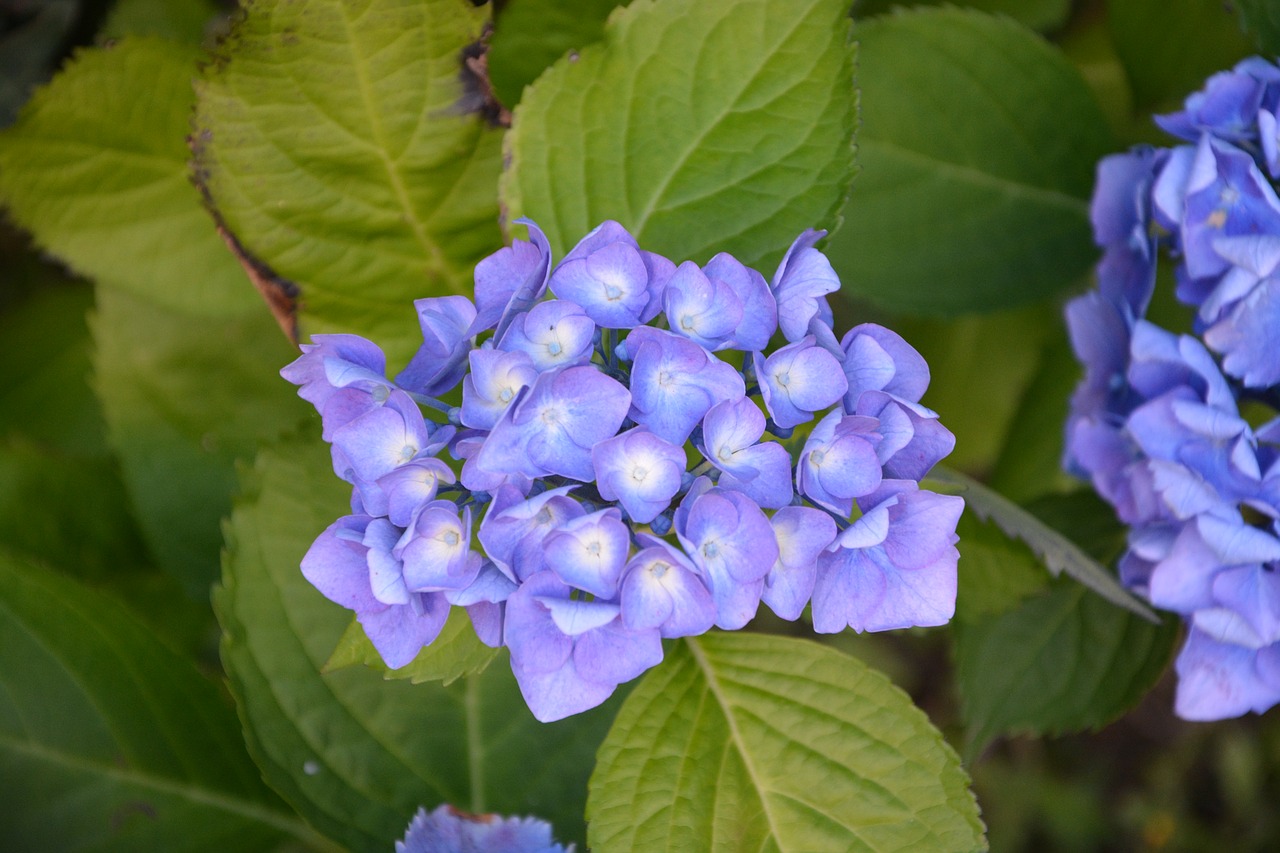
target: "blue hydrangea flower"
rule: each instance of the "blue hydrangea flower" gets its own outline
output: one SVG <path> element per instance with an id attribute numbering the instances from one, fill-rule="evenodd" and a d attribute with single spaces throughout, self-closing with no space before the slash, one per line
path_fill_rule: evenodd
<path id="1" fill-rule="evenodd" d="M 616 222 L 602 223 L 557 264 L 542 231 L 526 220 L 530 237 L 484 259 L 475 269 L 476 298 L 438 297 L 415 302 L 424 341 L 404 370 L 389 380 L 384 355 L 373 343 L 348 335 L 321 336 L 281 372 L 316 406 L 337 474 L 352 485 L 351 512 L 321 534 L 303 560 L 303 574 L 327 596 L 352 611 L 389 667 L 405 666 L 438 635 L 452 606 L 464 608 L 480 641 L 509 650 L 512 671 L 534 717 L 547 721 L 586 711 L 663 659 L 662 640 L 744 627 L 762 604 L 793 621 L 811 606 L 820 630 L 873 630 L 940 623 L 952 612 L 955 586 L 955 528 L 961 502 L 918 489 L 918 482 L 952 448 L 953 437 L 920 401 L 929 383 L 928 365 L 906 341 L 881 325 L 863 324 L 839 340 L 827 299 L 840 285 L 812 230 L 797 238 L 770 280 L 727 254 L 679 264 L 645 250 Z M 1203 391 L 1211 385 L 1172 365 L 1158 346 L 1148 361 L 1153 375 Z M 1196 421 L 1182 433 L 1155 430 L 1161 441 L 1196 444 Z M 1231 574 L 1221 598 L 1233 601 L 1251 580 Z M 1154 578 L 1161 555 L 1153 549 L 1144 570 Z M 436 827 L 457 843 L 461 824 Z M 793 427 L 817 418 L 816 425 L 793 436 Z"/>
<path id="2" fill-rule="evenodd" d="M 1095 238 L 1105 253 L 1098 269 L 1098 289 L 1073 300 L 1066 311 L 1072 344 L 1086 372 L 1071 401 L 1064 461 L 1068 469 L 1087 477 L 1130 529 L 1129 548 L 1119 565 L 1121 579 L 1156 605 L 1179 613 L 1192 628 L 1178 659 L 1177 713 L 1189 719 L 1208 720 L 1264 710 L 1280 702 L 1280 585 L 1273 580 L 1280 566 L 1280 418 L 1275 417 L 1280 397 L 1280 281 L 1280 201 L 1272 181 L 1280 171 L 1276 118 L 1280 103 L 1280 67 L 1254 57 L 1209 80 L 1176 114 L 1156 118 L 1161 126 L 1190 143 L 1164 151 L 1143 147 L 1100 163 L 1092 208 Z M 1177 259 L 1175 296 L 1188 306 L 1189 322 L 1199 337 L 1168 332 L 1145 319 L 1160 252 Z"/>
<path id="3" fill-rule="evenodd" d="M 441 805 L 430 813 L 421 807 L 407 826 L 405 837 L 395 843 L 395 853 L 574 853 L 574 845 L 563 846 L 554 841 L 550 824 L 537 818 L 504 817 L 491 814 L 480 815 L 468 814 L 448 805 Z"/>

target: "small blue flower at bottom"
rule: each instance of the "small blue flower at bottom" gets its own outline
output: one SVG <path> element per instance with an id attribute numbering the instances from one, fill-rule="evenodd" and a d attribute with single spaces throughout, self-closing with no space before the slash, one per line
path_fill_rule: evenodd
<path id="1" fill-rule="evenodd" d="M 430 812 L 421 807 L 409 823 L 404 839 L 396 842 L 395 853 L 574 853 L 574 844 L 562 845 L 554 841 L 550 824 L 534 817 L 504 817 L 493 814 L 478 815 L 466 813 L 446 804 Z"/>

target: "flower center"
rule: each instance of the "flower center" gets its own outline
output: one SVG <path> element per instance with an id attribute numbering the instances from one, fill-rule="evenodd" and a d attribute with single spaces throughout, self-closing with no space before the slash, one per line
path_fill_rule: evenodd
<path id="1" fill-rule="evenodd" d="M 811 453 L 809 458 L 811 463 L 815 466 L 821 466 L 825 458 L 825 451 L 818 449 Z"/>
<path id="2" fill-rule="evenodd" d="M 641 465 L 636 465 L 631 472 L 632 479 L 637 482 L 642 482 L 647 476 L 647 468 Z"/>

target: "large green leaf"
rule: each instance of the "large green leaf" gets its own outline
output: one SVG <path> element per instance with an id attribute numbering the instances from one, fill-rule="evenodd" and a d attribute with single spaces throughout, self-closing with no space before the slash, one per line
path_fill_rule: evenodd
<path id="1" fill-rule="evenodd" d="M 618 0 L 580 0 L 571 4 L 556 0 L 514 0 L 503 9 L 498 17 L 488 56 L 488 67 L 491 83 L 499 100 L 509 107 L 514 107 L 520 100 L 524 87 L 531 83 L 548 67 L 571 50 L 578 50 L 602 38 L 606 18 L 617 7 L 627 4 Z"/>
<path id="2" fill-rule="evenodd" d="M 974 9 L 978 11 L 1009 16 L 1029 27 L 1042 31 L 1056 29 L 1065 23 L 1071 11 L 1071 0 L 960 0 L 948 4 Z M 896 6 L 927 6 L 944 4 L 947 0 L 855 0 L 854 9 L 856 17 L 865 18 L 884 13 Z"/>
<path id="3" fill-rule="evenodd" d="M 1105 121 L 1086 84 L 1060 53 L 1029 30 L 1008 19 L 957 9 L 922 9 L 870 19 L 857 25 L 862 122 L 859 132 L 860 176 L 843 214 L 844 224 L 826 249 L 849 292 L 897 309 L 926 313 L 947 313 L 1007 306 L 1052 294 L 1075 282 L 1095 258 L 1086 210 L 1097 159 L 1114 148 Z"/>
<path id="4" fill-rule="evenodd" d="M 982 824 L 958 758 L 907 695 L 855 659 L 812 642 L 763 635 L 715 633 L 678 644 L 661 667 L 650 672 L 627 700 L 601 750 L 588 804 L 589 840 L 596 851 L 701 850 L 734 851 L 974 850 L 985 848 Z"/>
<path id="5" fill-rule="evenodd" d="M 745 263 L 775 263 L 796 235 L 808 227 L 832 227 L 851 180 L 856 109 L 846 3 L 841 0 L 749 0 L 733 3 L 709 3 L 698 0 L 639 0 L 610 18 L 602 41 L 561 60 L 527 89 L 515 115 L 507 149 L 511 166 L 502 178 L 502 198 L 512 216 L 529 216 L 539 223 L 559 254 L 605 219 L 615 219 L 631 230 L 643 247 L 681 259 L 705 260 L 718 251 L 730 252 Z"/>
<path id="6" fill-rule="evenodd" d="M 275 3 L 252 0 L 200 84 L 195 137 L 198 174 L 219 215 L 247 254 L 299 288 L 304 332 L 351 331 L 375 338 L 395 361 L 407 359 L 421 341 L 411 302 L 418 297 L 470 291 L 473 264 L 501 245 L 496 195 L 502 135 L 483 118 L 479 82 L 464 82 L 464 52 L 480 39 L 489 11 L 465 0 L 318 0 L 306 3 Z"/>
<path id="7" fill-rule="evenodd" d="M 1058 733 L 1099 727 L 1123 713 L 1148 691 L 1167 665 L 1179 627 L 1172 617 L 1157 625 L 1114 607 L 1075 583 L 1055 582 L 1049 590 L 1002 614 L 957 626 L 957 677 L 970 749 L 976 750 L 997 735 L 1009 732 Z"/>
<path id="8" fill-rule="evenodd" d="M 1243 22 L 1249 34 L 1252 35 L 1259 50 L 1268 55 L 1275 56 L 1280 53 L 1280 7 L 1270 0 L 1238 0 Z"/>
<path id="9" fill-rule="evenodd" d="M 1042 589 L 1051 579 L 1041 562 L 1027 545 L 1009 537 L 992 523 L 980 521 L 971 510 L 963 514 L 957 527 L 960 555 L 955 619 L 959 622 L 979 621 L 1012 608 L 1028 596 Z"/>
<path id="10" fill-rule="evenodd" d="M 581 716 L 547 725 L 537 723 L 523 703 L 504 656 L 480 676 L 462 679 L 449 687 L 384 680 L 381 674 L 360 666 L 320 673 L 348 624 L 351 613 L 325 599 L 302 576 L 297 566 L 310 543 L 336 517 L 348 511 L 349 488 L 332 475 L 328 453 L 320 442 L 306 440 L 263 453 L 245 479 L 246 492 L 229 523 L 224 583 L 214 599 L 224 627 L 223 656 L 252 752 L 267 780 L 313 825 L 353 849 L 385 852 L 402 832 L 416 808 L 447 802 L 469 811 L 534 814 L 552 821 L 561 840 L 582 839 L 587 777 L 594 754 L 612 718 L 616 701 Z"/>
<path id="11" fill-rule="evenodd" d="M 308 410 L 278 374 L 279 368 L 296 356 L 263 308 L 236 318 L 200 318 L 170 310 L 121 290 L 98 288 L 98 311 L 93 319 L 95 384 L 108 422 L 110 441 L 121 460 L 125 480 L 145 536 L 159 564 L 181 580 L 192 597 L 207 600 L 209 584 L 217 577 L 221 518 L 230 510 L 236 458 L 252 456 L 259 443 L 295 426 Z"/>
<path id="12" fill-rule="evenodd" d="M 0 200 L 19 224 L 33 232 L 36 242 L 81 274 L 105 284 L 130 290 L 168 307 L 221 317 L 251 310 L 259 300 L 205 212 L 187 174 L 187 149 L 196 49 L 153 39 L 127 39 L 108 49 L 85 50 L 31 100 L 15 125 L 0 136 Z"/>
<path id="13" fill-rule="evenodd" d="M 68 579 L 0 552 L 0 799 L 0 846 L 7 850 L 129 850 L 206 851 L 233 845 L 235 850 L 274 850 L 288 836 L 318 850 L 326 845 L 263 786 L 243 747 L 233 714 L 220 692 L 111 600 Z"/>

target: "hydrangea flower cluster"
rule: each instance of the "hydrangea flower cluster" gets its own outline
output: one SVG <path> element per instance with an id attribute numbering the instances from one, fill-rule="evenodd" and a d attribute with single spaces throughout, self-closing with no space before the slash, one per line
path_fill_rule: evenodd
<path id="1" fill-rule="evenodd" d="M 1186 719 L 1211 720 L 1264 711 L 1280 701 L 1280 366 L 1280 202 L 1274 186 L 1280 175 L 1280 67 L 1255 57 L 1213 77 L 1174 114 L 1157 117 L 1158 125 L 1187 143 L 1169 149 L 1139 148 L 1101 161 L 1091 211 L 1096 240 L 1105 252 L 1097 268 L 1098 288 L 1072 301 L 1066 310 L 1072 343 L 1087 372 L 1074 394 L 1066 431 L 1067 468 L 1088 477 L 1131 530 L 1120 568 L 1122 580 L 1157 606 L 1182 614 L 1190 629 L 1177 660 L 1177 712 Z M 1191 334 L 1174 334 L 1146 320 L 1160 250 L 1176 259 L 1176 297 L 1195 311 Z"/>
<path id="2" fill-rule="evenodd" d="M 550 824 L 538 818 L 503 817 L 495 814 L 473 815 L 442 804 L 430 813 L 420 807 L 406 829 L 405 837 L 395 842 L 395 853 L 575 853 L 575 844 L 562 845 L 554 841 Z"/>
<path id="3" fill-rule="evenodd" d="M 827 259 L 813 247 L 825 232 L 808 231 L 794 242 L 771 281 L 724 253 L 704 265 L 674 262 L 646 250 L 617 222 L 603 222 L 554 266 L 548 242 L 535 224 L 522 220 L 531 236 L 481 261 L 475 269 L 475 302 L 458 295 L 417 300 L 423 346 L 392 380 L 379 347 L 355 335 L 319 335 L 283 373 L 319 411 L 337 475 L 353 485 L 352 510 L 322 533 L 302 561 L 303 574 L 330 599 L 352 609 L 388 667 L 403 667 L 439 634 L 452 605 L 465 608 L 481 641 L 510 649 L 511 666 L 535 717 L 547 722 L 589 709 L 663 659 L 662 640 L 745 626 L 763 602 L 784 619 L 795 620 L 810 603 L 815 631 L 876 630 L 944 624 L 954 611 L 960 499 L 919 489 L 919 481 L 954 445 L 953 437 L 919 401 L 930 380 L 926 362 L 900 336 L 876 324 L 859 325 L 837 341 L 826 297 L 841 286 Z"/>

